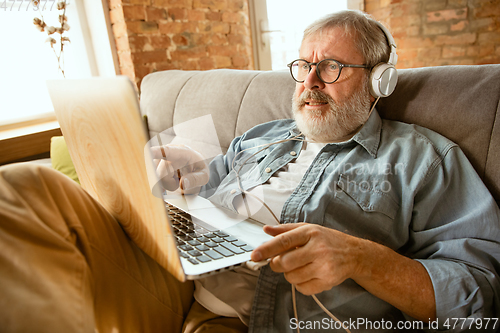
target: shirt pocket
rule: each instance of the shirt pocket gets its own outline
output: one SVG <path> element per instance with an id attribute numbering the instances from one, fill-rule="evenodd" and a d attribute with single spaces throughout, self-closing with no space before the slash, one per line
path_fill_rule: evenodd
<path id="1" fill-rule="evenodd" d="M 361 209 L 365 212 L 375 212 L 383 214 L 392 219 L 394 219 L 399 209 L 399 205 L 390 195 L 392 184 L 386 179 L 367 178 L 365 179 L 350 179 L 349 175 L 341 174 L 337 183 L 337 189 L 343 192 L 358 204 Z"/>
<path id="2" fill-rule="evenodd" d="M 328 204 L 324 220 L 324 225 L 347 233 L 355 236 L 364 238 L 383 243 L 387 238 L 395 226 L 397 216 L 400 206 L 396 200 L 392 197 L 391 190 L 392 186 L 388 179 L 384 177 L 362 176 L 341 174 L 335 186 L 335 195 L 333 200 Z"/>

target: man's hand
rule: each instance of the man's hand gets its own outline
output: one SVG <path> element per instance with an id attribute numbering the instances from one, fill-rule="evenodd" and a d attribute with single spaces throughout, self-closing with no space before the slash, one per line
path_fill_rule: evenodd
<path id="1" fill-rule="evenodd" d="M 180 187 L 183 194 L 194 194 L 199 192 L 200 187 L 206 184 L 209 179 L 209 171 L 202 155 L 186 146 L 180 145 L 165 145 L 159 146 L 151 147 L 151 152 L 158 177 L 160 178 L 162 187 L 167 190 L 174 191 Z"/>
<path id="2" fill-rule="evenodd" d="M 330 289 L 335 286 L 350 278 L 373 295 L 389 303 L 415 319 L 426 321 L 436 319 L 436 306 L 432 282 L 425 268 L 420 262 L 401 255 L 387 247 L 374 242 L 345 234 L 336 230 L 312 224 L 302 223 L 273 226 L 264 226 L 264 232 L 276 237 L 256 248 L 252 253 L 251 259 L 257 262 L 271 257 L 270 266 L 273 271 L 283 273 L 288 282 L 295 285 L 298 291 L 305 295 L 311 295 Z"/>
<path id="3" fill-rule="evenodd" d="M 270 266 L 273 271 L 283 273 L 288 282 L 295 285 L 298 291 L 306 295 L 316 294 L 331 288 L 354 276 L 358 269 L 359 259 L 359 239 L 335 230 L 312 224 L 304 223 L 298 223 L 264 227 L 265 232 L 275 237 L 275 238 L 258 247 L 252 254 L 252 261 L 259 261 L 267 258 L 271 258 Z"/>

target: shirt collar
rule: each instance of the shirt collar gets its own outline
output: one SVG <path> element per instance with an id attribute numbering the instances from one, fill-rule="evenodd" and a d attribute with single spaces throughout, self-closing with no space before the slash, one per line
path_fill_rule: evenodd
<path id="1" fill-rule="evenodd" d="M 377 152 L 379 147 L 381 134 L 382 121 L 376 109 L 374 109 L 369 118 L 358 133 L 351 139 L 356 142 L 364 148 L 373 158 L 377 158 Z"/>

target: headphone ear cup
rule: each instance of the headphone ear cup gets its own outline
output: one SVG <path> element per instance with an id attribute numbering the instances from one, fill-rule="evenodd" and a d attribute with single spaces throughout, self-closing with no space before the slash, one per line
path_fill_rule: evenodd
<path id="1" fill-rule="evenodd" d="M 370 92 L 372 96 L 376 98 L 383 97 L 387 97 L 391 95 L 395 88 L 397 83 L 398 77 L 397 71 L 393 65 L 386 63 L 380 63 L 373 68 L 370 75 Z"/>

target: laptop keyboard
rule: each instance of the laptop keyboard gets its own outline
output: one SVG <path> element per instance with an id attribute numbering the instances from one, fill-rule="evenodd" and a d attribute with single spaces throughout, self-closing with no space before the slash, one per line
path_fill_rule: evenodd
<path id="1" fill-rule="evenodd" d="M 186 259 L 194 265 L 224 258 L 252 251 L 253 247 L 222 231 L 210 231 L 200 226 L 193 223 L 190 215 L 166 202 L 167 213 L 170 219 L 175 234 L 180 256 Z"/>

